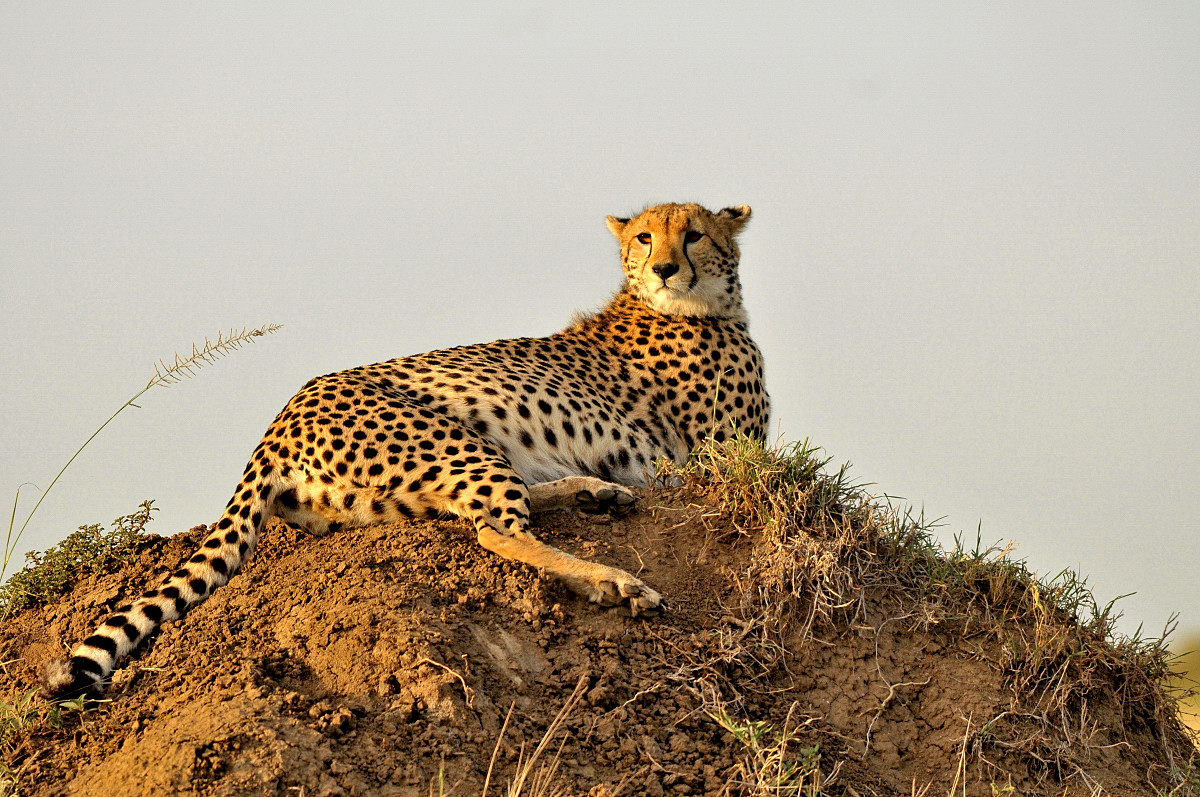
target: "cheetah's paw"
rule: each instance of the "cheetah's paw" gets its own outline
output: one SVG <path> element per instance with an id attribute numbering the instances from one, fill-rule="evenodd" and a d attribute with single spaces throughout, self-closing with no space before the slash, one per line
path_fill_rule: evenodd
<path id="1" fill-rule="evenodd" d="M 667 604 L 661 595 L 636 578 L 624 573 L 620 573 L 618 578 L 600 580 L 596 585 L 591 600 L 603 606 L 625 609 L 634 617 L 645 614 L 658 614 L 665 610 Z"/>
<path id="2" fill-rule="evenodd" d="M 580 490 L 575 494 L 576 504 L 580 510 L 589 514 L 601 514 L 608 513 L 619 517 L 627 514 L 634 508 L 635 498 L 631 493 L 616 485 L 609 485 L 592 491 L 588 489 Z"/>

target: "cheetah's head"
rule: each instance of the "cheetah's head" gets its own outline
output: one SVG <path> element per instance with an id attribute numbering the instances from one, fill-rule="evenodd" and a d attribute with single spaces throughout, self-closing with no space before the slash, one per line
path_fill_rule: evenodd
<path id="1" fill-rule="evenodd" d="M 745 318 L 737 270 L 740 254 L 735 238 L 750 217 L 752 209 L 745 205 L 729 207 L 714 213 L 697 204 L 664 204 L 648 208 L 633 218 L 607 217 L 608 227 L 620 242 L 622 262 L 630 290 L 651 309 L 669 315 Z"/>

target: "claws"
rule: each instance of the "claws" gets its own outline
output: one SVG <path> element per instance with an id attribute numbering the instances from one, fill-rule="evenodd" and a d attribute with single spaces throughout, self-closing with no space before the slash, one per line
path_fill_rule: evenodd
<path id="1" fill-rule="evenodd" d="M 602 488 L 593 492 L 585 489 L 577 492 L 575 497 L 579 510 L 589 514 L 601 514 L 606 513 L 618 516 L 623 516 L 633 509 L 636 500 L 634 496 L 626 491 L 609 488 Z"/>
<path id="2" fill-rule="evenodd" d="M 628 581 L 623 580 L 619 582 L 607 580 L 598 582 L 596 586 L 597 590 L 590 600 L 604 607 L 628 611 L 630 616 L 659 614 L 665 611 L 666 604 L 661 595 L 644 584 L 631 577 Z"/>

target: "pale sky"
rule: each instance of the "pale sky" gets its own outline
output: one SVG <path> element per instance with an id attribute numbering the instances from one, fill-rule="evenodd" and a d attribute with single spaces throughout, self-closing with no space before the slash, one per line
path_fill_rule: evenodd
<path id="1" fill-rule="evenodd" d="M 168 390 L 155 389 L 100 436 L 53 490 L 20 545 L 44 550 L 80 524 L 108 520 L 153 497 L 162 510 L 150 529 L 165 534 L 216 520 L 262 432 L 299 385 L 317 374 L 451 345 L 556 331 L 578 310 L 596 309 L 622 281 L 616 249 L 603 220 L 661 200 L 752 205 L 755 217 L 742 238 L 742 274 L 753 333 L 764 351 L 776 430 L 789 440 L 809 438 L 873 488 L 945 517 L 943 533 L 1018 543 L 1017 553 L 1044 575 L 1071 566 L 1089 577 L 1102 603 L 1124 593 L 1125 627 L 1158 632 L 1171 613 L 1200 629 L 1200 520 L 1194 506 L 1200 477 L 1200 3 L 1185 2 L 510 4 L 0 3 L 0 403 L 0 496 L 26 481 L 44 487 L 81 442 L 152 375 L 152 363 L 226 328 L 280 322 L 284 329 Z"/>

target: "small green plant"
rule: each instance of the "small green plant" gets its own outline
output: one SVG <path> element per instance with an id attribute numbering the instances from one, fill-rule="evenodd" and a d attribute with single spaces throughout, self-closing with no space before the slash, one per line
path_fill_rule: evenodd
<path id="1" fill-rule="evenodd" d="M 746 790 L 747 794 L 764 797 L 819 797 L 826 782 L 820 770 L 820 746 L 816 745 L 789 748 L 799 735 L 791 728 L 785 720 L 783 732 L 776 733 L 770 724 L 763 721 L 739 721 L 719 705 L 708 710 L 708 715 L 739 742 L 745 749 L 745 754 L 735 768 L 732 782 Z"/>
<path id="2" fill-rule="evenodd" d="M 63 727 L 65 714 L 72 712 L 83 712 L 85 701 L 81 698 L 55 704 L 46 701 L 37 694 L 39 690 L 35 686 L 10 704 L 0 700 L 0 753 L 7 754 L 12 752 L 25 736 L 43 727 L 57 730 Z M 4 761 L 0 759 L 0 797 L 11 797 L 20 793 L 19 774 Z"/>
<path id="3" fill-rule="evenodd" d="M 100 524 L 83 525 L 61 542 L 43 553 L 32 551 L 26 554 L 27 565 L 0 587 L 0 620 L 28 606 L 52 603 L 82 576 L 95 572 L 108 572 L 132 561 L 152 512 L 159 511 L 148 499 L 134 513 L 115 518 L 110 532 L 102 532 Z"/>
<path id="4" fill-rule="evenodd" d="M 13 797 L 18 794 L 19 782 L 16 773 L 4 762 L 0 761 L 0 797 Z"/>
<path id="5" fill-rule="evenodd" d="M 16 699 L 12 705 L 0 700 L 0 750 L 9 750 L 15 739 L 35 724 L 40 709 L 36 697 L 38 689 L 35 687 Z"/>
<path id="6" fill-rule="evenodd" d="M 1162 797 L 1191 797 L 1195 795 L 1200 795 L 1200 763 L 1193 759 L 1188 761 L 1183 767 L 1173 767 L 1169 775 L 1172 786 L 1159 792 Z"/>
<path id="7" fill-rule="evenodd" d="M 195 370 L 223 357 L 258 337 L 278 331 L 282 325 L 266 324 L 257 328 L 218 334 L 215 341 L 205 340 L 203 346 L 198 347 L 193 343 L 191 355 L 183 356 L 177 353 L 169 364 L 163 359 L 154 365 L 155 373 L 145 386 L 123 404 L 88 437 L 59 471 L 41 495 L 20 526 L 16 529 L 17 510 L 20 499 L 20 486 L 16 491 L 8 525 L 0 568 L 0 581 L 4 578 L 17 545 L 30 521 L 61 476 L 89 444 L 122 412 L 129 407 L 139 407 L 135 402 L 148 391 L 157 386 L 169 386 L 194 375 Z"/>

